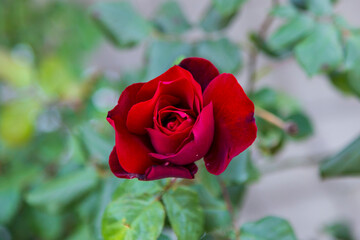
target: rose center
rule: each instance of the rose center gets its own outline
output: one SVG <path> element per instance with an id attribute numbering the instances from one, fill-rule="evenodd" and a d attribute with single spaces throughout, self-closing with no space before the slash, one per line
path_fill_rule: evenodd
<path id="1" fill-rule="evenodd" d="M 165 113 L 162 118 L 161 121 L 161 125 L 167 129 L 171 131 L 174 131 L 178 129 L 179 128 L 184 129 L 188 127 L 189 126 L 193 125 L 194 121 L 193 117 L 186 113 L 181 111 L 169 111 L 167 112 L 163 112 Z"/>

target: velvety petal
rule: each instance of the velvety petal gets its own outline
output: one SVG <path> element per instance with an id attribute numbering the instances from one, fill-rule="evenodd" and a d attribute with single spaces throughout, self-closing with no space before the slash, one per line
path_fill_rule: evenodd
<path id="1" fill-rule="evenodd" d="M 252 144 L 256 137 L 257 129 L 254 117 L 254 105 L 250 99 L 248 98 L 236 79 L 232 74 L 222 74 L 217 77 L 209 84 L 204 93 L 204 105 L 211 103 L 213 104 L 215 124 L 215 131 L 213 143 L 209 151 L 204 158 L 206 167 L 209 172 L 217 175 L 221 173 L 225 170 L 232 158 L 238 155 Z"/>
<path id="2" fill-rule="evenodd" d="M 191 164 L 183 166 L 179 166 L 168 164 L 165 164 L 161 165 L 155 165 L 151 167 L 146 171 L 144 180 L 155 180 L 163 178 L 172 177 L 182 178 L 193 179 L 194 175 L 197 171 L 197 167 L 195 164 Z"/>
<path id="3" fill-rule="evenodd" d="M 126 172 L 138 174 L 144 174 L 147 168 L 154 164 L 154 163 L 148 153 L 153 151 L 151 147 L 151 144 L 147 137 L 142 136 L 138 136 L 131 133 L 127 130 L 126 125 L 126 120 L 128 111 L 135 102 L 136 94 L 139 90 L 142 87 L 143 83 L 139 83 L 128 86 L 122 93 L 118 102 L 118 105 L 112 110 L 108 114 L 107 118 L 110 124 L 114 126 L 115 130 L 115 139 L 117 155 L 121 166 Z"/>
<path id="4" fill-rule="evenodd" d="M 116 151 L 116 147 L 114 146 L 109 158 L 109 162 L 110 168 L 112 172 L 116 177 L 121 178 L 131 179 L 134 178 L 143 178 L 143 176 L 136 174 L 126 172 L 121 166 L 118 159 Z"/>
<path id="5" fill-rule="evenodd" d="M 205 107 L 199 116 L 196 123 L 194 125 L 192 130 L 193 140 L 189 142 L 182 146 L 180 148 L 176 154 L 166 155 L 155 153 L 150 153 L 151 156 L 162 161 L 170 162 L 177 165 L 184 165 L 192 163 L 200 159 L 208 152 L 212 142 L 214 133 L 214 126 L 213 107 L 211 103 Z"/>
<path id="6" fill-rule="evenodd" d="M 159 76 L 148 82 L 144 84 L 142 88 L 138 92 L 136 101 L 138 102 L 145 101 L 151 99 L 154 95 L 157 89 L 159 82 L 170 82 L 175 81 L 181 79 L 191 79 L 195 82 L 191 73 L 178 66 L 174 66 L 170 68 L 165 72 Z"/>
<path id="7" fill-rule="evenodd" d="M 188 79 L 183 78 L 175 81 L 169 82 L 160 82 L 157 90 L 154 96 L 150 100 L 138 103 L 133 106 L 129 111 L 126 124 L 128 129 L 132 132 L 136 134 L 146 134 L 146 128 L 150 128 L 153 127 L 154 121 L 154 110 L 160 96 L 165 95 L 170 95 L 174 97 L 179 98 L 185 105 L 185 107 L 192 109 L 195 95 L 194 94 L 193 87 L 191 83 Z"/>
<path id="8" fill-rule="evenodd" d="M 156 129 L 153 129 L 149 128 L 147 130 L 149 134 L 152 144 L 156 152 L 160 154 L 167 154 L 176 152 L 176 151 L 185 138 L 189 135 L 189 131 L 190 127 L 187 131 L 178 132 L 172 135 L 168 135 Z"/>
<path id="9" fill-rule="evenodd" d="M 196 81 L 200 84 L 202 91 L 204 91 L 208 85 L 213 79 L 219 75 L 219 71 L 218 70 L 209 60 L 203 58 L 193 57 L 189 57 L 191 58 L 186 58 L 178 65 L 181 67 L 189 71 L 193 76 Z"/>

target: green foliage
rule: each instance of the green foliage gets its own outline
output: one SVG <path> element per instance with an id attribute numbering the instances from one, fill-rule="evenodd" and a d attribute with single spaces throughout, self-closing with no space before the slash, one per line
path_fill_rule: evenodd
<path id="1" fill-rule="evenodd" d="M 87 6 L 73 1 L 0 0 L 0 207 L 0 239 L 74 240 L 79 239 L 99 240 L 116 239 L 169 239 L 174 234 L 180 239 L 234 239 L 238 232 L 233 226 L 232 208 L 235 213 L 240 210 L 249 185 L 260 177 L 249 150 L 232 159 L 226 171 L 219 176 L 211 175 L 198 161 L 199 171 L 194 180 L 171 181 L 166 179 L 157 181 L 119 180 L 112 176 L 108 164 L 109 154 L 114 144 L 114 130 L 105 122 L 107 107 L 99 107 L 95 95 L 104 89 L 112 91 L 118 96 L 128 84 L 147 81 L 159 75 L 186 57 L 195 56 L 207 58 L 223 72 L 239 74 L 243 64 L 242 51 L 247 51 L 247 45 L 228 39 L 226 30 L 239 13 L 246 0 L 212 0 L 199 23 L 190 24 L 177 1 L 164 1 L 148 20 L 135 10 L 129 1 L 95 3 L 86 11 Z M 335 87 L 348 95 L 360 96 L 360 32 L 334 13 L 332 0 L 289 0 L 288 4 L 277 5 L 271 12 L 271 16 L 281 18 L 282 24 L 266 37 L 263 33 L 251 33 L 250 39 L 256 48 L 277 61 L 294 55 L 308 76 L 325 73 Z M 257 116 L 258 146 L 264 154 L 275 154 L 290 140 L 306 140 L 313 132 L 311 122 L 295 99 L 270 88 L 255 89 L 250 97 L 257 106 L 273 114 L 286 124 L 294 123 L 298 130 L 292 134 L 284 127 L 276 126 Z M 90 72 L 88 59 L 100 37 L 100 32 L 122 50 L 139 44 L 145 53 L 144 65 L 132 71 L 125 70 L 120 76 L 112 77 L 107 73 Z M 245 224 L 241 230 L 241 239 L 296 239 L 286 220 L 270 217 L 254 223 Z M 359 138 L 337 155 L 330 158 L 320 166 L 323 177 L 359 175 Z M 353 239 L 344 225 L 333 225 L 327 229 L 334 238 Z M 194 41 L 190 41 L 185 33 L 199 26 L 204 30 Z M 111 107 L 116 102 L 106 103 Z"/>
<path id="2" fill-rule="evenodd" d="M 195 240 L 200 238 L 204 231 L 204 220 L 203 211 L 200 205 L 198 197 L 195 191 L 185 187 L 179 187 L 174 189 L 173 189 L 164 194 L 163 199 L 164 203 L 170 223 L 173 229 L 179 240 Z"/>
<path id="3" fill-rule="evenodd" d="M 149 61 L 147 72 L 146 79 L 152 79 L 166 71 L 170 67 L 171 67 L 175 60 L 180 56 L 190 56 L 191 54 L 192 48 L 189 44 L 178 41 L 155 41 L 150 45 L 148 52 L 148 63 Z"/>
<path id="4" fill-rule="evenodd" d="M 287 48 L 292 47 L 301 39 L 305 36 L 312 30 L 313 26 L 313 20 L 309 17 L 305 15 L 296 15 L 283 25 L 279 28 L 270 36 L 268 41 L 269 47 L 275 51 L 280 51 Z"/>
<path id="5" fill-rule="evenodd" d="M 163 3 L 163 4 L 157 12 L 153 21 L 157 29 L 161 32 L 169 34 L 179 34 L 183 33 L 188 30 L 191 27 L 184 15 L 178 3 L 174 1 L 170 1 Z"/>
<path id="6" fill-rule="evenodd" d="M 92 6 L 92 15 L 94 19 L 101 29 L 106 35 L 110 40 L 120 47 L 127 47 L 132 46 L 138 43 L 146 38 L 150 34 L 151 30 L 151 25 L 137 13 L 136 13 L 130 3 L 126 2 L 100 2 Z"/>
<path id="7" fill-rule="evenodd" d="M 221 30 L 227 27 L 235 17 L 238 11 L 246 0 L 227 0 L 223 1 L 217 0 L 213 0 L 211 5 L 207 10 L 200 24 L 203 29 L 208 32 Z"/>
<path id="8" fill-rule="evenodd" d="M 232 73 L 236 74 L 239 69 L 241 68 L 242 64 L 242 58 L 239 49 L 236 45 L 225 38 L 224 38 L 214 41 L 209 40 L 200 42 L 196 44 L 195 49 L 196 55 L 207 59 L 214 63 L 214 65 L 218 67 L 219 71 L 222 72 Z"/>
<path id="9" fill-rule="evenodd" d="M 290 225 L 286 220 L 276 217 L 267 217 L 252 223 L 247 223 L 242 226 L 240 232 L 240 238 L 243 240 L 295 240 L 297 239 Z"/>
<path id="10" fill-rule="evenodd" d="M 143 239 L 156 240 L 159 236 L 163 228 L 165 217 L 165 213 L 162 204 L 151 196 L 144 197 L 130 198 L 126 197 L 121 197 L 109 204 L 106 209 L 103 217 L 102 228 L 102 233 L 105 240 L 113 240 L 122 239 L 126 240 L 139 239 Z"/>
<path id="11" fill-rule="evenodd" d="M 339 223 L 334 223 L 329 225 L 325 227 L 325 232 L 327 233 L 335 239 L 333 240 L 355 240 L 355 237 L 352 231 L 352 230 L 348 224 L 344 222 L 337 222 Z"/>
<path id="12" fill-rule="evenodd" d="M 27 201 L 30 205 L 39 206 L 44 206 L 48 210 L 52 212 L 56 212 L 60 210 L 69 204 L 85 194 L 95 186 L 97 182 L 97 175 L 94 169 L 88 168 L 89 169 L 80 170 L 57 178 L 51 181 L 47 181 L 41 184 L 27 194 Z"/>
<path id="13" fill-rule="evenodd" d="M 283 122 L 284 126 L 281 128 L 270 123 L 260 117 L 256 118 L 258 129 L 259 140 L 258 144 L 263 153 L 272 155 L 277 153 L 282 149 L 288 140 L 302 140 L 310 137 L 313 133 L 312 123 L 297 101 L 291 97 L 285 94 L 269 88 L 262 88 L 255 92 L 251 97 L 257 107 L 265 110 L 276 116 Z M 295 131 L 291 130 L 291 125 L 294 125 Z"/>
<path id="14" fill-rule="evenodd" d="M 310 11 L 311 11 L 315 14 L 320 16 L 323 15 L 330 15 L 332 12 L 332 4 L 331 0 L 308 0 L 308 4 Z"/>
<path id="15" fill-rule="evenodd" d="M 338 33 L 335 28 L 331 25 L 323 23 L 318 23 L 313 32 L 295 48 L 295 54 L 298 61 L 307 73 L 310 77 L 311 76 L 323 70 L 333 69 L 339 65 L 343 59 L 343 53 L 341 44 Z"/>
<path id="16" fill-rule="evenodd" d="M 342 150 L 338 153 L 322 162 L 320 166 L 320 173 L 323 178 L 335 177 L 346 176 L 356 176 L 360 175 L 360 136 L 352 142 Z"/>
<path id="17" fill-rule="evenodd" d="M 154 181 L 148 182 L 140 181 L 136 179 L 131 179 L 133 180 L 127 180 L 122 183 L 115 191 L 113 195 L 113 199 L 115 200 L 125 195 L 135 197 L 145 195 L 154 196 L 160 193 L 163 189 L 163 187 L 160 181 Z"/>
<path id="18" fill-rule="evenodd" d="M 250 183 L 258 179 L 259 177 L 259 172 L 254 165 L 251 158 L 251 154 L 249 150 L 247 150 L 240 154 L 236 157 L 230 162 L 228 167 L 220 177 L 225 181 L 229 182 L 230 183 L 243 184 Z"/>
<path id="19" fill-rule="evenodd" d="M 2 207 L 2 211 L 0 213 L 0 224 L 4 224 L 10 222 L 10 221 L 14 216 L 18 210 L 20 206 L 20 191 L 19 189 L 12 186 L 1 185 L 0 188 L 0 206 Z"/>

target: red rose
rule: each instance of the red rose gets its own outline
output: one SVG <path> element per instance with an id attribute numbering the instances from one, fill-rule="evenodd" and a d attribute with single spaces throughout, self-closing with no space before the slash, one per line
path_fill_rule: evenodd
<path id="1" fill-rule="evenodd" d="M 234 76 L 226 73 L 220 74 L 216 67 L 206 59 L 198 58 L 186 58 L 178 66 L 174 66 L 158 77 L 146 83 L 136 83 L 129 86 L 123 91 L 115 108 L 108 113 L 107 119 L 115 130 L 115 145 L 109 159 L 110 168 L 115 175 L 120 178 L 137 178 L 141 180 L 152 180 L 169 177 L 193 178 L 197 170 L 196 161 L 203 158 L 207 169 L 210 173 L 218 175 L 224 171 L 232 159 L 251 145 L 255 139 L 257 130 L 254 118 L 254 105 L 246 95 Z"/>

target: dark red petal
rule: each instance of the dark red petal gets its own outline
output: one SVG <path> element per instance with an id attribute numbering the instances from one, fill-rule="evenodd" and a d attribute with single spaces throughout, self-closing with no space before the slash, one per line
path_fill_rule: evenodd
<path id="1" fill-rule="evenodd" d="M 127 121 L 127 128 L 132 132 L 136 134 L 146 134 L 146 128 L 150 128 L 153 127 L 155 114 L 154 115 L 154 110 L 157 103 L 161 95 L 170 95 L 181 100 L 186 108 L 193 109 L 194 97 L 195 97 L 192 84 L 188 79 L 183 78 L 175 81 L 169 82 L 160 82 L 157 90 L 154 96 L 150 100 L 138 103 L 133 106 L 130 110 L 128 114 Z"/>
<path id="2" fill-rule="evenodd" d="M 151 99 L 154 95 L 158 87 L 159 82 L 172 82 L 179 79 L 187 79 L 195 83 L 193 84 L 196 88 L 198 87 L 201 94 L 201 88 L 193 78 L 192 74 L 184 69 L 178 66 L 173 66 L 164 73 L 143 85 L 143 86 L 140 90 L 137 95 L 137 102 L 145 101 Z"/>
<path id="3" fill-rule="evenodd" d="M 115 130 L 115 135 L 116 149 L 119 162 L 122 167 L 125 171 L 129 173 L 144 174 L 147 168 L 154 164 L 154 163 L 148 153 L 154 151 L 151 149 L 151 145 L 148 139 L 142 136 L 137 136 L 132 134 L 127 130 L 126 125 L 126 120 L 128 111 L 135 102 L 136 94 L 139 90 L 142 87 L 143 83 L 138 83 L 129 86 L 125 89 L 121 95 L 117 106 L 112 110 L 108 114 L 108 120 L 110 124 L 114 126 Z"/>
<path id="4" fill-rule="evenodd" d="M 155 165 L 151 167 L 146 171 L 144 180 L 155 180 L 163 178 L 172 177 L 182 178 L 193 179 L 194 175 L 197 171 L 197 167 L 195 164 L 191 164 L 183 166 L 178 166 L 169 164 L 169 165 L 163 164 L 165 165 Z"/>
<path id="5" fill-rule="evenodd" d="M 250 99 L 248 98 L 236 79 L 232 74 L 222 74 L 217 77 L 209 84 L 204 93 L 204 105 L 211 103 L 213 104 L 215 124 L 215 131 L 213 143 L 209 151 L 204 158 L 207 169 L 210 173 L 218 175 L 224 171 L 233 157 L 235 157 L 251 145 L 255 141 L 257 130 L 254 117 L 254 105 Z"/>
<path id="6" fill-rule="evenodd" d="M 118 159 L 115 146 L 114 147 L 109 158 L 109 162 L 110 168 L 112 172 L 116 177 L 121 178 L 131 179 L 134 178 L 143 178 L 138 174 L 134 174 L 126 172 L 121 166 Z"/>
<path id="7" fill-rule="evenodd" d="M 158 130 L 149 128 L 147 130 L 149 134 L 152 144 L 156 152 L 160 154 L 170 154 L 176 152 L 177 149 L 183 141 L 189 134 L 189 131 L 179 132 L 172 135 L 168 135 Z"/>
<path id="8" fill-rule="evenodd" d="M 214 125 L 213 108 L 211 103 L 206 106 L 200 114 L 197 121 L 192 129 L 193 139 L 192 141 L 188 142 L 175 154 L 170 155 L 166 155 L 155 153 L 150 153 L 151 156 L 162 161 L 170 162 L 177 165 L 184 165 L 192 163 L 200 159 L 208 152 L 212 142 L 214 133 Z"/>
<path id="9" fill-rule="evenodd" d="M 202 91 L 204 91 L 208 85 L 213 79 L 219 75 L 219 71 L 218 70 L 209 60 L 202 58 L 194 57 L 190 57 L 192 58 L 186 58 L 178 65 L 181 67 L 189 71 L 193 76 L 196 81 L 200 84 Z"/>

